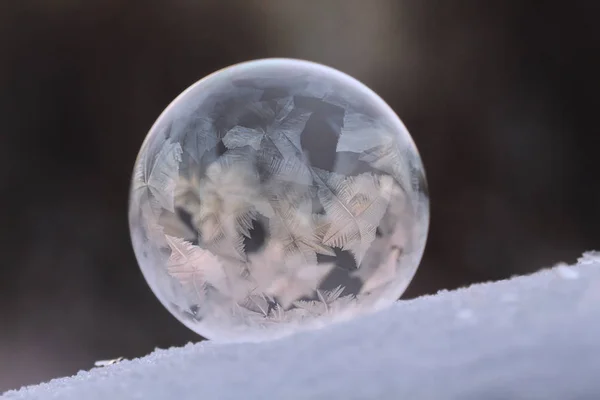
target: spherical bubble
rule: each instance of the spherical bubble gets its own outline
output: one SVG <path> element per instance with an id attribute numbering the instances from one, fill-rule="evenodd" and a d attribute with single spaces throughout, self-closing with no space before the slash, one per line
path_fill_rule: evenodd
<path id="1" fill-rule="evenodd" d="M 136 160 L 130 195 L 130 229 L 136 257 L 150 287 L 165 306 L 188 327 L 204 337 L 219 341 L 260 341 L 346 319 L 393 303 L 405 290 L 418 267 L 424 248 L 428 229 L 429 207 L 425 176 L 420 157 L 404 125 L 384 101 L 364 85 L 339 71 L 314 63 L 288 59 L 267 59 L 238 64 L 214 73 L 188 88 L 162 113 L 147 136 Z"/>

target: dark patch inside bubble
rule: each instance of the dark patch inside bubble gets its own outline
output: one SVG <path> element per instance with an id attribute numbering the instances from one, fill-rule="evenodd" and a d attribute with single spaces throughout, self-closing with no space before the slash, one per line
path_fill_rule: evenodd
<path id="1" fill-rule="evenodd" d="M 425 175 L 420 171 L 415 171 L 411 172 L 416 175 L 417 185 L 416 189 L 422 193 L 427 198 L 429 198 L 429 190 Z"/>
<path id="2" fill-rule="evenodd" d="M 287 88 L 279 87 L 273 87 L 271 88 L 266 88 L 263 93 L 260 99 L 262 101 L 267 101 L 282 98 L 287 97 L 291 94 Z"/>
<path id="3" fill-rule="evenodd" d="M 203 316 L 200 313 L 200 307 L 197 305 L 192 305 L 189 309 L 189 311 L 184 311 L 184 313 L 188 318 L 189 319 L 195 322 L 200 322 L 203 320 Z"/>
<path id="4" fill-rule="evenodd" d="M 176 310 L 175 314 L 179 314 L 185 319 L 189 321 L 197 322 L 201 322 L 203 320 L 203 316 L 200 312 L 200 305 L 192 305 L 186 309 L 185 309 L 174 303 L 170 302 L 169 304 L 171 309 Z"/>
<path id="5" fill-rule="evenodd" d="M 346 151 L 338 151 L 335 156 L 336 157 L 335 164 L 335 172 L 346 176 L 356 176 L 366 172 L 371 172 L 375 171 L 370 164 L 364 161 L 360 160 L 361 153 Z"/>
<path id="6" fill-rule="evenodd" d="M 354 258 L 354 257 L 350 251 L 341 249 L 336 247 L 333 248 L 336 256 L 336 266 L 348 270 L 353 271 L 357 269 L 358 267 Z"/>
<path id="7" fill-rule="evenodd" d="M 255 167 L 259 177 L 259 182 L 260 184 L 264 184 L 269 181 L 270 175 L 268 169 L 267 169 L 265 164 L 259 161 L 261 160 L 257 159 L 255 162 Z"/>
<path id="8" fill-rule="evenodd" d="M 192 232 L 194 233 L 195 237 L 191 242 L 194 245 L 198 245 L 201 238 L 200 233 L 195 226 L 193 222 L 192 214 L 186 210 L 180 207 L 176 207 L 175 212 L 180 221 Z"/>
<path id="9" fill-rule="evenodd" d="M 335 263 L 335 266 L 322 282 L 319 289 L 331 291 L 340 286 L 344 287 L 343 295 L 353 294 L 354 295 L 358 294 L 362 285 L 360 278 L 351 276 L 351 273 L 357 270 L 357 265 L 353 256 L 349 251 L 334 247 L 333 250 L 336 256 L 317 255 L 317 259 L 319 263 L 326 262 L 331 262 Z"/>
<path id="10" fill-rule="evenodd" d="M 336 266 L 324 279 L 319 287 L 319 290 L 332 291 L 341 286 L 343 289 L 342 296 L 347 295 L 356 295 L 359 293 L 363 283 L 360 278 L 351 276 L 350 271 Z"/>
<path id="11" fill-rule="evenodd" d="M 325 215 L 325 211 L 324 207 L 317 196 L 312 196 L 311 201 L 312 199 L 312 210 L 313 214 L 321 215 Z"/>
<path id="12" fill-rule="evenodd" d="M 316 258 L 317 256 L 317 262 L 318 264 L 325 263 L 335 263 L 337 257 L 333 256 L 322 254 L 317 253 Z"/>
<path id="13" fill-rule="evenodd" d="M 336 267 L 349 271 L 353 271 L 358 268 L 356 264 L 355 260 L 353 256 L 349 251 L 345 250 L 335 247 L 331 248 L 334 251 L 335 255 L 333 256 L 321 254 L 317 254 L 317 263 L 335 263 Z"/>
<path id="14" fill-rule="evenodd" d="M 267 302 L 267 315 L 271 314 L 271 312 L 275 310 L 277 307 L 279 303 L 276 300 L 267 298 L 266 300 Z"/>
<path id="15" fill-rule="evenodd" d="M 267 227 L 267 222 L 265 218 L 260 217 L 252 221 L 252 227 L 249 231 L 250 235 L 249 237 L 244 236 L 244 247 L 247 254 L 255 253 L 262 249 L 264 245 L 266 240 L 269 235 Z"/>
<path id="16" fill-rule="evenodd" d="M 220 156 L 226 153 L 227 152 L 227 148 L 221 139 L 217 144 L 215 148 L 215 149 L 217 156 Z"/>
<path id="17" fill-rule="evenodd" d="M 343 118 L 345 111 L 343 107 L 330 103 L 325 100 L 316 97 L 297 95 L 294 98 L 294 103 L 297 107 L 305 109 L 313 112 L 314 113 L 319 113 L 325 115 L 341 115 L 343 120 Z"/>
<path id="18" fill-rule="evenodd" d="M 165 140 L 170 140 L 172 136 L 172 127 L 173 123 L 171 122 L 169 122 L 167 126 L 164 129 L 164 136 Z"/>
<path id="19" fill-rule="evenodd" d="M 264 109 L 256 108 L 248 108 L 244 113 L 240 115 L 237 125 L 252 129 L 264 129 L 270 121 L 267 120 L 263 114 L 267 113 L 271 107 L 265 105 Z"/>
<path id="20" fill-rule="evenodd" d="M 336 162 L 336 156 L 337 146 L 343 124 L 344 110 L 339 107 L 330 105 L 317 99 L 312 99 L 313 101 L 304 100 L 300 97 L 297 97 L 297 101 L 298 107 L 303 107 L 309 109 L 313 112 L 307 122 L 301 134 L 301 146 L 311 166 L 328 171 L 333 172 Z"/>

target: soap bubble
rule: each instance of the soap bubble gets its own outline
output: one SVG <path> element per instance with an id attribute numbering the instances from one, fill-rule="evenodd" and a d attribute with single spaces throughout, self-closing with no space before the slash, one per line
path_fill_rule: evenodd
<path id="1" fill-rule="evenodd" d="M 258 341 L 280 337 L 299 330 L 318 327 L 390 305 L 403 293 L 418 267 L 425 245 L 430 215 L 425 175 L 420 157 L 406 128 L 385 102 L 363 84 L 336 70 L 315 63 L 288 59 L 269 59 L 242 63 L 219 71 L 192 85 L 169 105 L 152 127 L 139 152 L 131 185 L 129 220 L 135 254 L 147 282 L 165 307 L 188 327 L 204 337 L 218 341 Z"/>

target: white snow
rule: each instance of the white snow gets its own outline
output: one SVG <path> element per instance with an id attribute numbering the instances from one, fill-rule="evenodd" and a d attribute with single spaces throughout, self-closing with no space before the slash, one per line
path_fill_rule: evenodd
<path id="1" fill-rule="evenodd" d="M 559 275 L 565 279 L 578 279 L 579 275 L 579 274 L 576 269 L 572 267 L 567 265 L 561 264 L 556 267 L 556 270 Z"/>
<path id="2" fill-rule="evenodd" d="M 300 333 L 277 341 L 253 344 L 217 344 L 205 342 L 167 350 L 158 350 L 144 358 L 124 361 L 39 385 L 5 393 L 2 400 L 49 399 L 93 400 L 98 399 L 195 399 L 376 399 L 436 400 L 449 399 L 474 400 L 489 399 L 536 400 L 600 399 L 600 253 L 586 253 L 574 267 L 562 265 L 527 276 L 458 290 L 401 302 L 386 310 L 316 331 Z"/>

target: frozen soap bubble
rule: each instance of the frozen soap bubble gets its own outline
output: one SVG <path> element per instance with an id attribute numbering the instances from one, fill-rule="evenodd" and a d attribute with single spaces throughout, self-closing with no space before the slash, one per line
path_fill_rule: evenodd
<path id="1" fill-rule="evenodd" d="M 363 84 L 336 70 L 315 63 L 288 59 L 269 59 L 242 63 L 219 71 L 192 85 L 169 105 L 152 127 L 138 154 L 131 186 L 129 220 L 134 249 L 143 274 L 157 297 L 180 321 L 200 335 L 218 341 L 260 341 L 345 319 L 391 304 L 403 293 L 419 265 L 428 232 L 429 207 L 425 176 L 420 157 L 406 128 L 385 102 Z"/>

